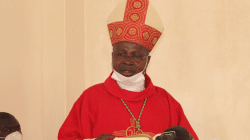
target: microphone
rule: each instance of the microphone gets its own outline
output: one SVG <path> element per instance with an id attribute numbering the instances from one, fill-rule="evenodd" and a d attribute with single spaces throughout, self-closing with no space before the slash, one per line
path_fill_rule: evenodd
<path id="1" fill-rule="evenodd" d="M 166 130 L 161 134 L 156 135 L 154 138 L 154 140 L 189 140 L 189 132 L 184 127 L 178 126 L 173 126 L 175 127 L 171 127 Z"/>

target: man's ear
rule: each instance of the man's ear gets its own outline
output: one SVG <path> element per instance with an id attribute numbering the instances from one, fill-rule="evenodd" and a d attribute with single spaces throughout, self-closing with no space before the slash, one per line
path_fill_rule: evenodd
<path id="1" fill-rule="evenodd" d="M 152 56 L 148 56 L 148 60 L 147 63 L 149 64 L 151 57 Z"/>
<path id="2" fill-rule="evenodd" d="M 113 52 L 111 52 L 111 62 L 112 72 L 114 70 L 113 65 L 113 59 L 114 55 L 113 57 Z"/>
<path id="3" fill-rule="evenodd" d="M 151 56 L 148 56 L 147 58 L 147 62 L 145 68 L 144 67 L 143 74 L 147 73 L 146 72 L 146 70 L 150 61 Z"/>

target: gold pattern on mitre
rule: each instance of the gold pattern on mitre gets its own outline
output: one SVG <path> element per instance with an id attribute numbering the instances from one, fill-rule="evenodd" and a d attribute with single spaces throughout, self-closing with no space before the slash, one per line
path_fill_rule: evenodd
<path id="1" fill-rule="evenodd" d="M 144 32 L 143 35 L 143 37 L 145 40 L 149 38 L 149 33 L 148 32 Z"/>
<path id="2" fill-rule="evenodd" d="M 131 35 L 135 35 L 136 33 L 136 29 L 134 28 L 130 28 L 129 31 L 130 36 Z"/>
<path id="3" fill-rule="evenodd" d="M 113 31 L 111 29 L 109 33 L 111 39 L 113 36 Z"/>
<path id="4" fill-rule="evenodd" d="M 139 17 L 137 14 L 133 14 L 133 16 L 132 14 L 130 18 L 132 19 L 130 20 L 136 21 L 140 18 Z"/>
<path id="5" fill-rule="evenodd" d="M 152 42 L 153 44 L 154 45 L 155 45 L 158 39 L 155 37 Z"/>
<path id="6" fill-rule="evenodd" d="M 120 35 L 122 33 L 122 29 L 120 28 L 118 28 L 116 33 L 118 34 L 116 35 Z"/>
<path id="7" fill-rule="evenodd" d="M 158 15 L 156 10 L 150 2 L 150 0 L 123 0 L 113 11 L 110 15 L 108 19 L 108 28 L 110 33 L 110 37 L 112 44 L 114 44 L 121 41 L 129 41 L 137 43 L 143 46 L 149 50 L 150 51 L 153 49 L 160 37 L 164 29 L 161 21 L 159 15 Z M 117 29 L 119 28 L 123 29 L 120 31 Z"/>
<path id="8" fill-rule="evenodd" d="M 141 6 L 141 2 L 137 1 L 135 3 L 134 1 L 134 5 L 133 3 L 134 8 L 140 8 Z"/>

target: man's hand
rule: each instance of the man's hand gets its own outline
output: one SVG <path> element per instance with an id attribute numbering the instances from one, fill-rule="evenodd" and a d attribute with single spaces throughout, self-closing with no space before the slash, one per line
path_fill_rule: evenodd
<path id="1" fill-rule="evenodd" d="M 112 140 L 116 137 L 110 134 L 102 134 L 95 139 L 96 140 Z"/>

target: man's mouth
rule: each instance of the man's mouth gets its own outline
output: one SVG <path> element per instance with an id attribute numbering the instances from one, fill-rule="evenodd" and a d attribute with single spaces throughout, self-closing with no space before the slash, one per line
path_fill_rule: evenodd
<path id="1" fill-rule="evenodd" d="M 121 73 L 125 76 L 130 76 L 134 74 L 134 72 L 130 70 L 121 70 Z"/>

